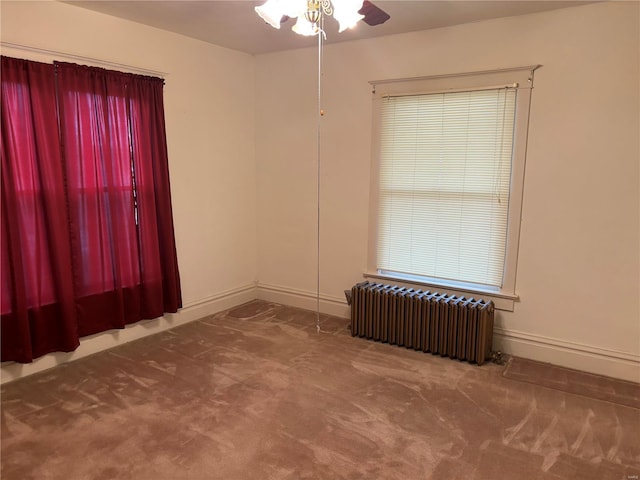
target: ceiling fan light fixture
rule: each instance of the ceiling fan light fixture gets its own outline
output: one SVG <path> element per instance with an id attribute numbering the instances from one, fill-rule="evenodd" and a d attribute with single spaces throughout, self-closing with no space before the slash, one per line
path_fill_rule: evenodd
<path id="1" fill-rule="evenodd" d="M 323 15 L 332 16 L 339 22 L 339 33 L 354 26 L 365 17 L 359 11 L 363 5 L 363 0 L 267 0 L 263 5 L 255 7 L 256 13 L 267 23 L 273 27 L 279 29 L 282 18 L 287 17 L 298 19 L 292 30 L 301 35 L 310 36 L 317 35 L 321 30 L 320 23 Z"/>
<path id="2" fill-rule="evenodd" d="M 318 25 L 322 14 L 321 9 L 321 4 L 320 0 L 307 0 L 307 7 L 305 12 L 304 10 L 304 17 L 310 24 Z"/>
<path id="3" fill-rule="evenodd" d="M 305 16 L 299 16 L 296 23 L 292 28 L 294 32 L 300 35 L 307 36 L 313 36 L 319 34 L 319 29 L 317 23 L 313 23 L 306 19 Z"/>
<path id="4" fill-rule="evenodd" d="M 334 11 L 333 16 L 339 23 L 339 32 L 355 27 L 359 21 L 363 19 L 364 15 L 360 14 L 359 11 L 362 8 L 363 2 L 362 0 L 334 0 Z"/>
<path id="5" fill-rule="evenodd" d="M 280 5 L 280 0 L 267 0 L 263 5 L 254 7 L 254 9 L 256 12 L 263 20 L 274 28 L 279 29 L 280 27 L 281 20 L 284 14 L 283 12 L 282 5 Z"/>

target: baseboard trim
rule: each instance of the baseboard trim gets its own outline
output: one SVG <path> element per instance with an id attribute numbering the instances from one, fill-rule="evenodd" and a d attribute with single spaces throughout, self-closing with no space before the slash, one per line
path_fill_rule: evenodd
<path id="1" fill-rule="evenodd" d="M 250 301 L 256 299 L 256 286 L 254 282 L 246 285 L 224 291 L 188 304 L 174 314 L 168 314 L 152 320 L 144 320 L 128 326 L 122 330 L 113 330 L 82 338 L 80 345 L 75 351 L 68 353 L 57 352 L 40 357 L 29 364 L 23 364 L 12 362 L 5 362 L 0 367 L 0 383 L 2 384 L 52 368 L 61 364 L 69 362 L 154 334 L 159 333 Z"/>
<path id="2" fill-rule="evenodd" d="M 315 311 L 317 307 L 317 296 L 315 292 L 276 285 L 270 284 L 258 283 L 256 288 L 257 292 L 257 298 L 263 300 Z M 345 299 L 343 298 L 320 294 L 319 298 L 320 302 L 320 312 L 323 313 L 343 318 L 350 318 L 349 307 Z"/>
<path id="3" fill-rule="evenodd" d="M 6 362 L 0 366 L 0 383 L 6 383 L 131 341 L 170 329 L 256 299 L 264 300 L 314 311 L 317 305 L 316 292 L 270 284 L 253 283 L 224 291 L 188 304 L 176 314 L 168 314 L 157 319 L 141 321 L 122 330 L 115 330 L 83 338 L 77 350 L 70 353 L 53 353 L 42 357 L 29 364 Z M 496 327 L 494 331 L 494 348 L 508 354 L 565 367 L 640 383 L 640 355 L 565 341 L 539 335 Z M 344 298 L 320 294 L 320 312 L 344 318 L 350 318 L 350 309 Z"/>
<path id="4" fill-rule="evenodd" d="M 520 357 L 543 362 L 587 372 L 640 383 L 640 355 L 571 342 L 534 334 L 495 327 L 494 332 L 494 349 Z"/>
<path id="5" fill-rule="evenodd" d="M 205 316 L 213 314 L 256 299 L 256 282 L 224 291 L 218 293 L 188 304 L 176 314 L 169 314 L 164 316 L 180 316 L 180 322 L 185 323 L 205 317 Z"/>
<path id="6" fill-rule="evenodd" d="M 640 383 L 640 355 L 570 342 L 549 337 L 495 327 L 494 332 L 494 349 L 512 355 L 574 369 Z M 304 290 L 270 284 L 257 283 L 257 298 L 268 301 L 311 310 L 316 310 L 316 293 Z M 350 318 L 350 310 L 345 299 L 320 294 L 320 312 L 346 318 Z"/>

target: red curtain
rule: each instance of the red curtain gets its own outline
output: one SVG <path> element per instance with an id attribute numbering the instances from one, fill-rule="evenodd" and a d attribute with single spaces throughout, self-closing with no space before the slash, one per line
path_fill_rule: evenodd
<path id="1" fill-rule="evenodd" d="M 63 224 L 66 234 L 68 256 L 66 269 L 72 274 L 74 316 L 72 322 L 77 331 L 75 338 L 115 328 L 122 328 L 129 323 L 160 316 L 165 312 L 174 312 L 181 307 L 181 296 L 173 229 L 162 96 L 163 80 L 65 63 L 55 63 L 57 94 L 52 97 L 54 105 L 57 99 L 59 127 L 52 130 L 61 141 L 64 187 L 64 211 L 69 212 Z M 3 309 L 3 347 L 5 340 L 5 314 Z M 3 360 L 8 359 L 3 348 Z M 36 269 L 43 266 L 36 262 Z"/>
<path id="2" fill-rule="evenodd" d="M 130 83 L 130 103 L 132 130 L 132 145 L 139 217 L 139 229 L 142 264 L 142 270 L 149 274 L 147 296 L 156 296 L 155 287 L 162 293 L 162 301 L 154 308 L 162 308 L 168 312 L 175 312 L 182 304 L 175 244 L 173 219 L 171 201 L 163 99 L 163 83 L 161 79 L 146 77 L 137 77 L 137 81 Z M 149 280 L 153 276 L 161 279 L 161 283 L 157 284 Z"/>
<path id="3" fill-rule="evenodd" d="M 2 57 L 1 100 L 1 204 L 1 337 L 2 359 L 29 362 L 35 357 L 54 351 L 73 351 L 79 344 L 72 272 L 70 268 L 71 258 L 65 191 L 56 112 L 56 101 L 53 65 Z"/>

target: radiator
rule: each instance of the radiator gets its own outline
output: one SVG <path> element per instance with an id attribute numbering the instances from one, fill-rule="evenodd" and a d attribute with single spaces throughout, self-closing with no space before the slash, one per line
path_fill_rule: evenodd
<path id="1" fill-rule="evenodd" d="M 477 363 L 481 365 L 491 357 L 494 316 L 494 306 L 493 302 L 389 285 L 367 282 L 363 282 L 353 286 L 351 290 L 351 335 L 423 351 Z"/>

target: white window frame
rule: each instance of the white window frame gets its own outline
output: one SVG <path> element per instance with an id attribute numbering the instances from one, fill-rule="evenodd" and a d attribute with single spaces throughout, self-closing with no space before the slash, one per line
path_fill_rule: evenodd
<path id="1" fill-rule="evenodd" d="M 373 93 L 372 158 L 369 218 L 369 244 L 365 278 L 416 288 L 427 288 L 458 295 L 482 297 L 494 301 L 497 309 L 513 311 L 514 302 L 519 299 L 516 293 L 516 280 L 527 144 L 529 117 L 534 72 L 540 65 L 487 71 L 413 78 L 372 81 Z M 380 104 L 387 96 L 409 95 L 478 90 L 506 86 L 517 89 L 514 126 L 513 148 L 505 259 L 502 288 L 483 287 L 460 282 L 380 271 L 377 268 L 379 170 L 380 160 Z"/>

